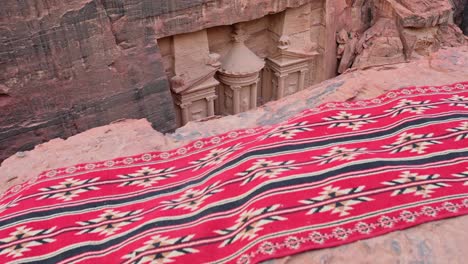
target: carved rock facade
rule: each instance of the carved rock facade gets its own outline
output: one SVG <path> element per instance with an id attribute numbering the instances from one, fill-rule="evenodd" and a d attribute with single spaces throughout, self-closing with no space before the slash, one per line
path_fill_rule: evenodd
<path id="1" fill-rule="evenodd" d="M 188 121 L 205 119 L 217 115 L 229 115 L 247 111 L 271 100 L 277 100 L 301 90 L 306 87 L 326 79 L 323 69 L 325 40 L 324 1 L 319 4 L 306 4 L 257 19 L 231 25 L 209 28 L 194 32 L 165 37 L 157 40 L 161 47 L 166 73 L 173 81 L 171 85 L 179 118 L 178 125 L 185 125 Z M 219 57 L 219 69 L 214 70 L 213 65 L 218 63 L 213 57 Z M 205 92 L 201 94 L 198 85 L 202 85 Z M 212 98 L 216 98 L 213 111 Z M 190 110 L 196 105 L 196 111 Z M 204 100 L 200 96 L 211 99 Z"/>

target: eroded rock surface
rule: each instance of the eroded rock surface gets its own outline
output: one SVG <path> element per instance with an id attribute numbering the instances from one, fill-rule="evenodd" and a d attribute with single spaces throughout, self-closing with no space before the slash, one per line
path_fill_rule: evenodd
<path id="1" fill-rule="evenodd" d="M 368 11 L 369 15 L 361 20 L 369 20 L 369 27 L 345 27 L 349 35 L 359 39 L 358 44 L 354 45 L 351 41 L 340 49 L 350 49 L 354 52 L 353 56 L 342 56 L 338 72 L 343 72 L 348 68 L 365 68 L 371 66 L 388 65 L 412 60 L 414 57 L 427 56 L 443 47 L 463 46 L 467 40 L 459 26 L 462 20 L 461 16 L 466 0 L 443 0 L 433 1 L 421 0 L 413 1 L 399 0 L 375 0 L 373 1 L 349 1 L 350 5 L 344 9 L 357 10 L 362 13 L 364 8 Z M 340 42 L 341 31 L 337 41 Z"/>
<path id="2" fill-rule="evenodd" d="M 308 3 L 319 6 L 323 0 L 267 0 L 245 1 L 201 0 L 189 1 L 77 0 L 65 1 L 37 0 L 34 5 L 24 1 L 4 0 L 0 13 L 0 160 L 16 152 L 0 166 L 1 191 L 47 169 L 178 147 L 192 140 L 236 129 L 274 124 L 283 121 L 301 111 L 325 102 L 366 99 L 374 97 L 391 89 L 415 85 L 439 85 L 468 80 L 468 50 L 466 38 L 452 22 L 460 25 L 464 33 L 468 35 L 468 10 L 466 0 L 329 0 L 324 6 L 327 26 L 326 43 L 336 43 L 335 34 L 343 29 L 357 38 L 348 47 L 341 73 L 354 64 L 355 68 L 342 75 L 279 101 L 270 103 L 256 110 L 201 123 L 192 122 L 170 135 L 164 135 L 154 130 L 152 126 L 165 133 L 176 128 L 174 109 L 157 39 L 171 35 L 197 31 L 206 28 L 252 20 Z M 412 229 L 336 248 L 317 251 L 270 263 L 387 263 L 392 262 L 415 263 L 464 263 L 467 256 L 465 251 L 468 216 L 423 225 Z M 333 74 L 336 61 L 335 48 L 330 45 L 323 62 Z M 122 118 L 144 118 L 148 120 L 124 120 L 107 126 L 99 127 Z M 39 144 L 58 137 L 69 138 L 52 140 L 44 144 Z M 93 127 L 98 127 L 77 135 L 71 136 Z M 36 145 L 35 150 L 23 152 L 16 151 L 32 149 Z"/>

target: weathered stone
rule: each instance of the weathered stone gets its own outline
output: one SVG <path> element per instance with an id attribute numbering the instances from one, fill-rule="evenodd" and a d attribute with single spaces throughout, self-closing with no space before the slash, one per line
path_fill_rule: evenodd
<path id="1" fill-rule="evenodd" d="M 445 24 L 449 22 L 451 16 L 453 16 L 453 9 L 450 0 L 439 0 L 435 1 L 423 0 L 378 0 L 381 1 L 387 1 L 392 4 L 393 8 L 400 20 L 401 25 L 404 27 L 414 27 L 419 28 L 435 26 L 441 24 Z"/>
<path id="2" fill-rule="evenodd" d="M 344 73 L 347 69 L 351 67 L 353 63 L 356 56 L 356 48 L 358 41 L 356 34 L 352 34 L 348 35 L 347 31 L 341 30 L 338 35 L 338 41 L 339 45 L 337 53 L 340 60 L 340 63 L 338 67 L 338 73 Z"/>
<path id="3" fill-rule="evenodd" d="M 452 5 L 454 12 L 453 19 L 455 24 L 459 25 L 462 29 L 463 28 L 462 25 L 464 17 L 464 12 L 466 8 L 467 10 L 468 1 L 466 0 L 450 0 L 450 2 Z"/>
<path id="4" fill-rule="evenodd" d="M 247 1 L 237 0 L 233 2 L 218 0 L 213 1 L 209 0 L 199 0 L 189 1 L 183 0 L 161 1 L 144 0 L 139 3 L 144 11 L 143 17 L 153 17 L 158 38 L 182 33 L 191 32 L 222 25 L 231 25 L 239 22 L 243 22 L 260 18 L 268 14 L 279 13 L 289 7 L 297 7 L 312 2 L 320 2 L 323 0 L 265 0 Z M 131 9 L 139 9 L 137 4 Z"/>
<path id="5" fill-rule="evenodd" d="M 356 50 L 358 54 L 352 67 L 359 68 L 364 68 L 374 66 L 392 64 L 403 62 L 405 61 L 403 50 L 403 46 L 398 29 L 394 20 L 387 18 L 380 18 L 370 29 L 366 31 L 357 44 Z"/>
<path id="6" fill-rule="evenodd" d="M 419 0 L 415 1 L 405 0 L 398 1 L 394 0 L 374 0 L 369 8 L 372 26 L 363 33 L 355 51 L 356 57 L 353 66 L 363 68 L 381 65 L 392 64 L 410 60 L 415 56 L 426 56 L 444 46 L 458 46 L 465 44 L 465 39 L 461 32 L 453 22 L 453 16 L 460 13 L 461 3 L 466 0 L 439 0 L 435 1 Z M 344 72 L 354 60 L 354 54 L 349 52 L 351 46 L 340 44 L 338 54 L 344 54 L 346 46 L 348 50 L 348 56 L 342 56 L 338 72 Z M 366 3 L 362 1 L 351 1 L 354 9 Z"/>

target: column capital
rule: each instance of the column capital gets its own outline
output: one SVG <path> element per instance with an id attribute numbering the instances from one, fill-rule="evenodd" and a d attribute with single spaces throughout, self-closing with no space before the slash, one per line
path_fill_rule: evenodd
<path id="1" fill-rule="evenodd" d="M 181 103 L 178 105 L 182 108 L 186 108 L 191 106 L 192 104 L 192 102 L 184 102 L 186 103 Z"/>
<path id="2" fill-rule="evenodd" d="M 217 99 L 218 96 L 217 95 L 213 95 L 211 96 L 207 96 L 205 99 L 208 101 L 215 101 L 213 100 Z"/>
<path id="3" fill-rule="evenodd" d="M 276 77 L 281 78 L 287 77 L 289 74 L 285 73 L 287 74 L 279 72 L 276 72 L 274 73 Z"/>

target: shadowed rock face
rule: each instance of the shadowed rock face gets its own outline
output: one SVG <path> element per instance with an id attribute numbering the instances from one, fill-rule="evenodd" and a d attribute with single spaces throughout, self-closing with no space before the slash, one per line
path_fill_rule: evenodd
<path id="1" fill-rule="evenodd" d="M 156 39 L 165 36 L 194 31 L 204 28 L 254 19 L 292 7 L 319 0 L 273 0 L 241 1 L 207 0 L 73 0 L 66 1 L 52 0 L 19 1 L 15 0 L 3 0 L 0 11 L 0 161 L 17 151 L 29 149 L 38 144 L 57 137 L 68 137 L 93 127 L 101 126 L 122 118 L 147 118 L 158 131 L 166 132 L 175 129 L 175 115 L 168 83 L 161 61 L 161 57 Z"/>
<path id="2" fill-rule="evenodd" d="M 35 5 L 22 1 L 3 1 L 0 13 L 0 81 L 4 95 L 0 97 L 0 160 L 17 151 L 31 148 L 37 144 L 56 137 L 67 137 L 93 127 L 104 125 L 121 118 L 147 116 L 154 126 L 164 132 L 174 129 L 174 115 L 168 84 L 159 57 L 159 52 L 153 30 L 143 23 L 132 31 L 131 45 L 127 47 L 120 45 L 114 33 L 110 15 L 102 1 L 35 1 Z"/>
<path id="3" fill-rule="evenodd" d="M 468 1 L 466 1 L 464 7 L 464 9 L 462 19 L 462 24 L 461 24 L 464 34 L 468 36 Z"/>

